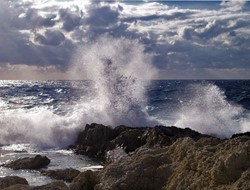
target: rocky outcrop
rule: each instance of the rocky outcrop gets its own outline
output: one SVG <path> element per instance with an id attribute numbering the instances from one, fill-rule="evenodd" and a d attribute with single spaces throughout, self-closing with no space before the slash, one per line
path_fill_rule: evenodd
<path id="1" fill-rule="evenodd" d="M 142 147 L 138 149 L 132 154 L 124 158 L 105 166 L 99 175 L 100 179 L 100 183 L 95 186 L 95 190 L 143 190 L 157 190 L 161 189 L 166 190 L 197 189 L 250 189 L 250 138 L 245 136 L 223 141 L 219 140 L 215 138 L 207 137 L 202 138 L 196 141 L 190 137 L 180 138 L 170 145 L 163 147 L 156 147 L 152 148 Z"/>
<path id="2" fill-rule="evenodd" d="M 28 183 L 26 179 L 16 176 L 5 176 L 7 177 L 0 178 L 0 189 L 10 188 L 11 187 L 16 185 L 16 187 L 19 186 L 20 188 L 20 185 L 24 186 L 28 186 Z"/>
<path id="3" fill-rule="evenodd" d="M 235 135 L 230 139 L 223 140 L 206 135 L 203 135 L 190 129 L 181 129 L 174 127 L 157 126 L 153 128 L 133 128 L 122 126 L 117 127 L 113 129 L 110 127 L 96 124 L 86 125 L 86 129 L 80 133 L 75 145 L 73 147 L 77 153 L 85 154 L 94 158 L 106 158 L 105 167 L 101 170 L 96 172 L 90 171 L 80 172 L 73 169 L 57 170 L 43 170 L 41 173 L 48 176 L 70 182 L 69 187 L 62 181 L 58 181 L 38 187 L 29 187 L 26 182 L 13 182 L 14 180 L 6 178 L 9 183 L 5 182 L 0 178 L 0 189 L 10 190 L 21 189 L 46 190 L 50 189 L 65 190 L 167 190 L 201 189 L 208 190 L 212 189 L 217 190 L 241 190 L 250 189 L 250 138 L 248 133 Z M 9 163 L 10 165 L 14 163 L 30 163 L 33 158 L 25 158 Z M 9 184 L 5 187 L 1 188 L 1 184 Z M 15 164 L 18 166 L 22 164 Z"/>
<path id="4" fill-rule="evenodd" d="M 231 139 L 232 138 L 234 138 L 242 136 L 246 136 L 250 137 L 250 132 L 246 132 L 244 133 L 240 133 L 232 135 Z"/>
<path id="5" fill-rule="evenodd" d="M 72 182 L 70 186 L 70 190 L 94 190 L 95 186 L 95 185 L 99 183 L 99 179 L 95 172 L 88 170 L 78 175 Z"/>
<path id="6" fill-rule="evenodd" d="M 48 184 L 40 186 L 34 187 L 33 186 L 32 190 L 69 190 L 68 186 L 62 181 L 56 181 L 52 182 Z"/>
<path id="7" fill-rule="evenodd" d="M 107 149 L 109 141 L 113 139 L 118 135 L 111 127 L 102 125 L 94 124 L 90 124 L 92 125 L 86 125 L 85 129 L 79 135 L 74 146 L 73 146 L 76 153 L 79 154 L 83 154 L 93 158 L 97 158 L 104 157 L 106 149 Z"/>
<path id="8" fill-rule="evenodd" d="M 3 189 L 1 190 L 31 190 L 31 187 L 28 185 L 16 184 L 18 185 L 14 185 Z"/>
<path id="9" fill-rule="evenodd" d="M 42 170 L 41 173 L 43 175 L 48 176 L 55 179 L 60 180 L 66 181 L 67 182 L 71 182 L 74 178 L 80 174 L 80 171 L 77 170 L 72 168 L 68 168 L 66 169 L 50 170 Z"/>
<path id="10" fill-rule="evenodd" d="M 174 142 L 181 137 L 189 137 L 195 140 L 197 140 L 203 137 L 209 137 L 206 135 L 204 135 L 190 129 L 181 129 L 176 127 L 172 127 L 158 126 L 151 128 L 147 127 L 139 128 L 135 128 L 123 126 L 119 126 L 115 128 L 111 128 L 111 127 L 93 123 L 94 124 L 86 125 L 85 129 L 79 135 L 75 144 L 76 145 L 71 146 L 77 154 L 83 154 L 89 156 L 93 158 L 99 158 L 104 159 L 107 152 L 114 149 L 118 147 L 122 148 L 126 153 L 130 153 L 143 146 L 150 148 L 155 147 L 160 147 L 172 144 Z"/>
<path id="11" fill-rule="evenodd" d="M 28 157 L 19 159 L 6 164 L 1 165 L 15 170 L 22 169 L 34 169 L 34 170 L 42 168 L 47 166 L 50 162 L 50 160 L 45 156 L 37 155 L 34 157 L 30 158 Z"/>

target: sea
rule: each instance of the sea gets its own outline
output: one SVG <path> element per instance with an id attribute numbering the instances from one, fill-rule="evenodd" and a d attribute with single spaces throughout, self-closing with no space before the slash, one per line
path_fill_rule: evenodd
<path id="1" fill-rule="evenodd" d="M 135 82 L 127 78 L 113 81 L 107 80 L 103 84 L 103 80 L 99 81 L 80 80 L 76 81 L 42 81 L 4 80 L 0 81 L 0 165 L 19 158 L 33 156 L 37 154 L 45 155 L 51 159 L 51 164 L 45 169 L 75 168 L 82 171 L 90 169 L 94 170 L 102 168 L 101 164 L 82 155 L 76 155 L 66 147 L 73 144 L 79 132 L 89 123 L 100 123 L 114 127 L 120 125 L 140 127 L 160 125 L 173 126 L 184 128 L 188 127 L 197 131 L 223 138 L 229 138 L 232 134 L 250 131 L 250 80 L 156 80 Z M 0 177 L 11 175 L 17 175 L 26 178 L 31 186 L 44 185 L 52 180 L 50 178 L 40 175 L 40 172 L 33 170 L 21 170 L 15 171 L 0 166 Z"/>

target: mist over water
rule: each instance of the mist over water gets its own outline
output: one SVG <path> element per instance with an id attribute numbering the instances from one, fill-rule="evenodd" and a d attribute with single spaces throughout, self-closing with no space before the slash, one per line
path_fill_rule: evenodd
<path id="1" fill-rule="evenodd" d="M 147 98 L 145 95 L 146 90 L 145 88 L 150 82 L 156 74 L 156 70 L 151 63 L 151 55 L 144 53 L 144 47 L 136 41 L 129 40 L 124 38 L 116 39 L 107 36 L 103 36 L 96 41 L 80 48 L 76 55 L 74 66 L 76 73 L 81 77 L 86 77 L 94 82 L 94 85 L 89 89 L 92 93 L 87 97 L 83 96 L 77 105 L 77 111 L 81 110 L 82 116 L 83 119 L 93 122 L 93 121 L 107 125 L 115 126 L 119 125 L 138 126 L 152 126 L 158 123 L 151 118 L 150 118 L 145 109 L 147 102 Z M 90 99 L 87 102 L 86 99 Z"/>
<path id="2" fill-rule="evenodd" d="M 72 74 L 81 78 L 91 80 L 90 85 L 83 84 L 82 88 L 86 88 L 85 92 L 78 99 L 67 106 L 67 112 L 62 115 L 57 113 L 53 110 L 42 107 L 27 110 L 21 109 L 9 110 L 1 114 L 0 122 L 1 126 L 0 131 L 1 136 L 0 140 L 0 144 L 27 143 L 40 147 L 65 147 L 74 142 L 78 131 L 82 129 L 86 124 L 95 122 L 113 126 L 123 125 L 134 126 L 154 126 L 158 122 L 148 115 L 145 109 L 147 102 L 147 98 L 145 95 L 145 88 L 157 71 L 154 68 L 151 64 L 151 56 L 145 53 L 143 45 L 136 41 L 129 40 L 124 38 L 116 39 L 107 36 L 103 36 L 95 41 L 79 48 L 73 59 Z"/>
<path id="3" fill-rule="evenodd" d="M 71 81 L 67 82 L 51 81 L 38 82 L 38 81 L 1 82 L 0 113 L 0 145 L 23 144 L 28 143 L 41 149 L 48 148 L 62 148 L 66 147 L 74 142 L 78 133 L 86 125 L 94 122 L 113 126 L 124 125 L 136 127 L 153 126 L 160 124 L 165 125 L 173 125 L 184 128 L 188 127 L 202 133 L 213 135 L 223 138 L 228 137 L 235 133 L 250 131 L 250 118 L 249 109 L 244 108 L 235 101 L 229 101 L 224 92 L 216 85 L 209 82 L 194 84 L 181 86 L 186 83 L 170 81 L 164 83 L 152 81 L 157 74 L 157 70 L 152 65 L 151 61 L 152 57 L 144 51 L 144 46 L 137 41 L 122 38 L 118 39 L 104 36 L 79 48 L 72 60 L 71 74 L 75 78 L 84 79 L 89 81 Z M 243 94 L 235 95 L 236 99 L 243 97 L 242 101 L 248 106 L 249 97 L 247 95 L 250 90 L 248 86 L 245 90 L 237 90 Z M 153 88 L 153 94 L 149 95 L 150 88 Z M 228 89 L 236 89 L 240 86 L 233 87 Z"/>
<path id="4" fill-rule="evenodd" d="M 217 86 L 214 84 L 208 83 L 194 84 L 189 86 L 190 90 L 190 98 L 182 107 L 176 114 L 176 121 L 175 126 L 185 128 L 187 127 L 205 134 L 213 135 L 221 138 L 225 138 L 229 137 L 234 134 L 243 132 L 250 131 L 250 126 L 249 111 L 246 110 L 241 106 L 227 100 L 225 93 Z"/>

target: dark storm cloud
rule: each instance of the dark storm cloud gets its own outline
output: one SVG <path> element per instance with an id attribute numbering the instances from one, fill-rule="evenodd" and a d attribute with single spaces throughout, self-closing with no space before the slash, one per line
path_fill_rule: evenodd
<path id="1" fill-rule="evenodd" d="M 40 44 L 45 45 L 54 46 L 58 46 L 62 44 L 64 42 L 65 38 L 64 34 L 63 33 L 59 31 L 55 31 L 47 30 L 44 35 L 38 34 L 36 34 L 35 40 L 39 42 Z"/>
<path id="2" fill-rule="evenodd" d="M 238 11 L 245 4 L 228 3 L 218 10 L 182 8 L 169 7 L 159 2 L 135 4 L 117 3 L 117 1 L 91 1 L 89 4 L 82 7 L 78 4 L 71 6 L 60 6 L 56 4 L 40 7 L 33 6 L 34 2 L 30 1 L 8 1 L 0 0 L 1 11 L 0 12 L 0 64 L 23 64 L 44 66 L 49 65 L 55 65 L 61 69 L 66 69 L 71 57 L 74 52 L 74 48 L 83 43 L 93 40 L 102 35 L 107 34 L 116 38 L 123 37 L 138 40 L 145 45 L 146 51 L 154 55 L 153 59 L 155 66 L 162 70 L 182 70 L 180 73 L 188 72 L 193 69 L 231 69 L 235 68 L 239 69 L 250 68 L 249 62 L 250 58 L 249 50 L 250 44 L 250 28 L 249 13 L 246 11 Z"/>
<path id="3" fill-rule="evenodd" d="M 81 24 L 81 18 L 80 16 L 83 16 L 83 15 L 82 11 L 79 17 L 76 13 L 71 11 L 72 10 L 66 9 L 60 9 L 59 12 L 60 18 L 63 23 L 63 27 L 61 27 L 65 30 L 69 32 L 70 31 L 74 30 L 75 28 Z"/>
<path id="4" fill-rule="evenodd" d="M 38 27 L 53 27 L 55 25 L 55 21 L 53 19 L 57 16 L 52 14 L 50 15 L 45 16 L 47 17 L 43 17 L 39 15 L 38 14 L 36 10 L 28 9 L 27 12 L 24 13 L 24 16 L 18 19 L 16 25 L 20 29 L 28 29 Z"/>
<path id="5" fill-rule="evenodd" d="M 66 68 L 71 56 L 73 49 L 73 45 L 71 41 L 66 40 L 64 34 L 58 30 L 50 29 L 55 25 L 55 21 L 53 19 L 57 16 L 54 14 L 49 14 L 44 17 L 40 16 L 36 10 L 31 8 L 24 12 L 25 8 L 18 6 L 14 7 L 6 1 L 0 1 L 1 8 L 0 15 L 0 50 L 0 64 L 22 64 L 43 66 L 50 65 L 57 65 L 62 68 Z M 44 34 L 40 34 L 35 31 L 44 28 L 48 28 Z M 38 43 L 34 43 L 32 39 L 34 35 L 34 40 Z M 20 32 L 24 30 L 27 32 Z"/>
<path id="6" fill-rule="evenodd" d="M 119 11 L 117 10 L 112 10 L 110 6 L 106 6 L 94 5 L 93 7 L 92 5 L 88 11 L 89 16 L 87 17 L 86 22 L 89 26 L 94 27 L 107 27 L 112 24 L 117 23 L 119 14 Z"/>

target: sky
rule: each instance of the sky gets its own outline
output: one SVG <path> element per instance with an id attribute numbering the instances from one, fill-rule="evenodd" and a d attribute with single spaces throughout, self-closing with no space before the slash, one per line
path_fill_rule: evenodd
<path id="1" fill-rule="evenodd" d="M 76 52 L 80 47 L 105 35 L 115 38 L 125 38 L 138 41 L 145 47 L 145 53 L 152 55 L 152 64 L 159 71 L 155 79 L 250 79 L 250 3 L 244 0 L 214 1 L 156 1 L 146 0 L 142 1 L 122 0 L 112 1 L 72 0 L 0 0 L 0 79 L 58 80 L 63 79 L 76 79 L 69 73 Z"/>

